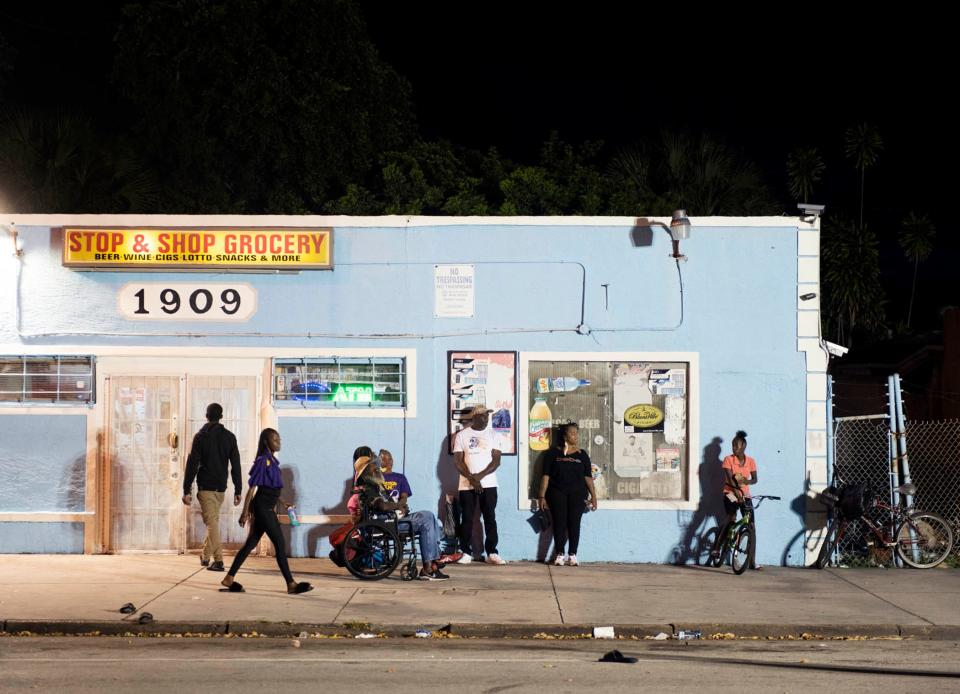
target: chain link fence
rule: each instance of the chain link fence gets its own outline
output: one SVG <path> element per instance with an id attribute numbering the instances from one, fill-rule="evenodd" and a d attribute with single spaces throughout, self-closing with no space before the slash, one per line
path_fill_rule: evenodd
<path id="1" fill-rule="evenodd" d="M 939 514 L 951 524 L 956 539 L 960 530 L 960 420 L 938 421 L 907 421 L 906 437 L 910 478 L 918 489 L 913 502 L 916 508 Z M 831 482 L 838 487 L 847 484 L 864 485 L 881 497 L 892 499 L 893 478 L 891 474 L 891 435 L 888 416 L 884 415 L 838 418 L 833 421 L 835 457 Z M 892 549 L 875 546 L 873 534 L 859 521 L 849 525 L 846 535 L 838 547 L 835 560 L 838 565 L 853 567 L 876 566 L 893 566 Z M 960 567 L 960 544 L 956 541 L 946 565 Z M 880 526 L 886 526 L 890 519 L 877 509 L 866 511 Z M 898 470 L 897 482 L 903 483 L 902 470 Z"/>
<path id="2" fill-rule="evenodd" d="M 887 498 L 891 494 L 890 461 L 890 435 L 889 418 L 885 415 L 860 417 L 836 418 L 834 422 L 834 435 L 835 457 L 831 483 L 839 488 L 845 485 L 864 485 L 877 494 Z M 891 553 L 887 549 L 868 546 L 868 540 L 872 537 L 864 524 L 856 522 L 849 525 L 845 536 L 837 548 L 835 560 L 839 565 L 855 567 L 889 565 Z"/>
<path id="3" fill-rule="evenodd" d="M 950 524 L 954 535 L 954 544 L 951 555 L 945 563 L 953 567 L 960 567 L 960 542 L 957 538 L 960 531 L 960 420 L 945 420 L 937 421 L 919 420 L 913 421 L 907 420 L 906 427 L 907 458 L 911 480 L 917 486 L 917 492 L 913 500 L 915 507 L 941 516 Z"/>

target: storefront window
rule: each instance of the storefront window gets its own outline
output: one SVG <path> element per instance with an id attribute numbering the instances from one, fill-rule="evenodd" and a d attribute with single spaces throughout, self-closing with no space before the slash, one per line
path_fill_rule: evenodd
<path id="1" fill-rule="evenodd" d="M 0 403 L 29 403 L 33 404 L 48 403 L 89 404 L 94 402 L 94 358 L 90 356 L 51 356 L 47 357 L 23 356 L 0 356 Z"/>
<path id="2" fill-rule="evenodd" d="M 543 455 L 549 446 L 557 445 L 555 425 L 569 421 L 579 423 L 580 445 L 591 457 L 595 485 L 599 500 L 623 501 L 646 500 L 686 500 L 689 496 L 688 412 L 690 363 L 686 362 L 594 361 L 530 361 L 528 369 L 529 384 L 528 449 L 531 485 L 538 485 Z"/>
<path id="3" fill-rule="evenodd" d="M 273 398 L 276 404 L 286 403 L 318 408 L 372 408 L 376 407 L 397 408 L 403 407 L 406 402 L 406 381 L 405 362 L 403 358 L 379 358 L 325 358 L 275 359 L 273 363 Z"/>

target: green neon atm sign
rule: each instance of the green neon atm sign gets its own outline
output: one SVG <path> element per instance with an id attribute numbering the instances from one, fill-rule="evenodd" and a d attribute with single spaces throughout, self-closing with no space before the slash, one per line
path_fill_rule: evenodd
<path id="1" fill-rule="evenodd" d="M 337 384 L 333 393 L 332 401 L 337 402 L 360 403 L 369 403 L 374 401 L 374 389 L 372 384 L 348 384 Z"/>

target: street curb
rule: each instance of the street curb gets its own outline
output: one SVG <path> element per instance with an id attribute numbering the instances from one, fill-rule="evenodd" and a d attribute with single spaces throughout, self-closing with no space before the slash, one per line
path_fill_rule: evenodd
<path id="1" fill-rule="evenodd" d="M 289 622 L 170 622 L 156 621 L 145 624 L 120 621 L 1 620 L 0 635 L 71 635 L 226 636 L 296 637 L 305 632 L 312 636 L 353 638 L 361 634 L 371 634 L 384 637 L 410 637 L 424 630 L 450 637 L 473 638 L 592 638 L 594 626 L 613 626 L 618 638 L 649 639 L 662 633 L 673 639 L 682 630 L 700 630 L 703 640 L 748 639 L 808 640 L 847 639 L 871 639 L 960 640 L 960 626 L 943 625 L 851 624 L 840 625 L 692 623 L 594 625 L 582 624 L 495 624 L 461 623 L 404 625 L 349 624 L 324 624 Z"/>

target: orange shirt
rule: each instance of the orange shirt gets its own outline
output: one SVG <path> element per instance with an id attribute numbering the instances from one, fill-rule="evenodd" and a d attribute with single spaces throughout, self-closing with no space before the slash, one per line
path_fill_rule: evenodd
<path id="1" fill-rule="evenodd" d="M 757 471 L 756 461 L 751 457 L 746 455 L 742 464 L 736 456 L 731 454 L 724 458 L 722 465 L 723 469 L 730 470 L 731 478 L 739 473 L 743 475 L 747 480 L 751 479 L 753 473 Z M 740 484 L 740 491 L 746 496 L 750 496 L 749 484 Z M 735 489 L 725 482 L 724 487 L 724 494 Z"/>

